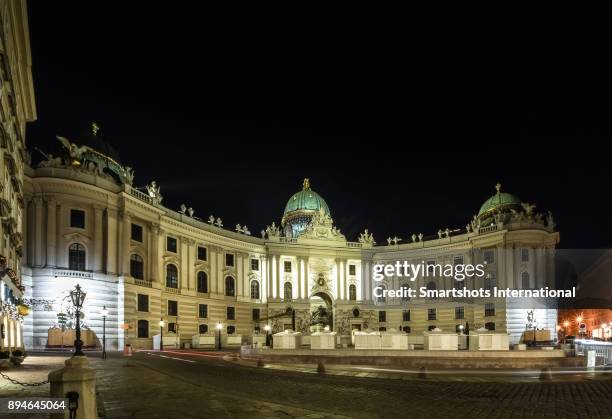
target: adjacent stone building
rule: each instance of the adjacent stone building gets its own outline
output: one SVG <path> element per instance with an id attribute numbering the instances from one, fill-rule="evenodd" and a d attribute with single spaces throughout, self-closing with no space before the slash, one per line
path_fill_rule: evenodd
<path id="1" fill-rule="evenodd" d="M 21 278 L 22 268 L 24 213 L 24 192 L 23 171 L 29 159 L 25 143 L 26 123 L 36 119 L 36 113 L 31 68 L 31 57 L 26 2 L 17 0 L 0 0 L 0 194 L 0 353 L 23 348 L 21 320 L 28 309 L 22 303 L 24 289 Z"/>

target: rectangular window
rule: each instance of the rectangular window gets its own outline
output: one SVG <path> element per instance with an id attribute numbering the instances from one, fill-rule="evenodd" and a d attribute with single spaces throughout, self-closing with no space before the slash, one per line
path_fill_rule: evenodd
<path id="1" fill-rule="evenodd" d="M 379 311 L 379 322 L 383 323 L 386 322 L 386 311 Z"/>
<path id="2" fill-rule="evenodd" d="M 292 265 L 291 261 L 285 261 L 284 264 L 284 272 L 286 273 L 290 273 L 292 270 Z"/>
<path id="3" fill-rule="evenodd" d="M 172 237 L 167 236 L 167 251 L 175 253 L 177 253 L 177 239 Z"/>
<path id="4" fill-rule="evenodd" d="M 256 308 L 255 307 L 252 311 L 252 320 L 256 321 L 260 319 L 260 309 Z"/>
<path id="5" fill-rule="evenodd" d="M 139 242 L 143 242 L 143 229 L 141 225 L 131 223 L 131 240 L 137 241 Z"/>
<path id="6" fill-rule="evenodd" d="M 149 310 L 149 297 L 148 295 L 138 294 L 137 299 L 137 311 L 144 312 L 148 312 Z"/>
<path id="7" fill-rule="evenodd" d="M 169 316 L 177 316 L 178 314 L 178 301 L 168 300 L 167 305 L 167 311 Z"/>
<path id="8" fill-rule="evenodd" d="M 402 319 L 404 321 L 410 321 L 411 319 L 411 317 L 410 310 L 403 310 Z"/>
<path id="9" fill-rule="evenodd" d="M 176 323 L 170 322 L 172 323 L 168 323 L 168 332 L 176 333 L 177 331 L 177 327 Z"/>
<path id="10" fill-rule="evenodd" d="M 428 321 L 436 320 L 437 318 L 436 308 L 429 308 L 427 312 L 427 317 Z"/>
<path id="11" fill-rule="evenodd" d="M 234 267 L 234 255 L 229 253 L 228 252 L 225 256 L 225 265 L 228 267 Z"/>
<path id="12" fill-rule="evenodd" d="M 522 248 L 521 251 L 521 261 L 524 262 L 528 262 L 529 260 L 529 249 L 526 248 Z"/>
<path id="13" fill-rule="evenodd" d="M 353 276 L 356 275 L 356 265 L 352 264 L 350 264 L 349 267 L 349 275 Z"/>
<path id="14" fill-rule="evenodd" d="M 254 271 L 259 271 L 259 260 L 257 259 L 251 259 L 251 270 Z"/>
<path id="15" fill-rule="evenodd" d="M 235 308 L 233 307 L 227 307 L 227 320 L 235 320 Z"/>
<path id="16" fill-rule="evenodd" d="M 85 211 L 76 209 L 71 209 L 70 212 L 70 226 L 74 228 L 79 228 L 84 229 L 85 227 Z"/>
<path id="17" fill-rule="evenodd" d="M 462 306 L 458 307 L 455 307 L 455 319 L 464 319 L 464 307 Z"/>
<path id="18" fill-rule="evenodd" d="M 488 303 L 486 304 L 485 305 L 485 317 L 488 317 L 495 316 L 495 307 L 494 303 Z"/>
<path id="19" fill-rule="evenodd" d="M 207 259 L 207 248 L 202 246 L 198 246 L 197 252 L 197 256 L 198 260 L 202 261 L 206 261 Z"/>
<path id="20" fill-rule="evenodd" d="M 148 338 L 149 330 L 149 322 L 146 320 L 138 320 L 138 338 Z"/>
<path id="21" fill-rule="evenodd" d="M 494 263 L 495 259 L 494 255 L 495 255 L 493 250 L 485 250 L 483 254 L 483 260 L 486 264 L 490 264 Z"/>
<path id="22" fill-rule="evenodd" d="M 198 317 L 201 318 L 207 318 L 208 316 L 208 308 L 207 304 L 199 304 Z"/>
<path id="23" fill-rule="evenodd" d="M 463 256 L 455 256 L 454 259 L 454 265 L 462 265 L 464 261 L 464 260 Z"/>

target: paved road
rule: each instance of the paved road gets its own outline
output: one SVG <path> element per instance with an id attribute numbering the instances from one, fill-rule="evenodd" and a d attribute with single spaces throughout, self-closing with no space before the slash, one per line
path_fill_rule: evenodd
<path id="1" fill-rule="evenodd" d="M 162 357 L 155 353 L 140 352 L 131 360 L 136 366 L 133 371 L 141 370 L 160 380 L 144 383 L 148 387 L 153 384 L 161 386 L 167 381 L 177 383 L 177 388 L 191 389 L 188 393 L 231 396 L 248 404 L 248 399 L 332 414 L 366 418 L 407 417 L 442 417 L 465 418 L 469 417 L 514 418 L 612 418 L 612 379 L 587 380 L 579 382 L 496 383 L 414 380 L 392 380 L 309 374 L 287 371 L 242 367 L 223 360 L 219 354 L 212 353 L 196 356 L 168 352 Z M 181 401 L 193 407 L 198 402 L 181 396 Z"/>
<path id="2" fill-rule="evenodd" d="M 281 370 L 244 367 L 222 359 L 223 353 L 205 353 L 200 356 L 166 352 L 162 354 L 139 352 L 128 361 L 116 356 L 104 361 L 94 355 L 90 356 L 91 366 L 97 370 L 97 388 L 102 399 L 107 418 L 140 418 L 144 419 L 171 418 L 304 418 L 331 417 L 384 418 L 393 417 L 424 418 L 612 418 L 612 380 L 605 376 L 581 381 L 541 382 L 504 382 L 486 383 L 471 379 L 461 382 L 436 378 L 423 380 L 411 379 L 394 380 L 336 375 L 321 375 Z M 48 385 L 31 389 L 25 394 L 17 387 L 2 383 L 0 387 L 0 395 L 24 396 L 48 394 Z M 6 371 L 12 375 L 20 374 L 20 379 L 34 381 L 43 377 L 42 372 L 33 374 L 24 372 Z M 53 359 L 31 357 L 28 362 L 44 365 L 52 364 Z M 14 415 L 19 419 L 34 417 L 25 415 Z"/>

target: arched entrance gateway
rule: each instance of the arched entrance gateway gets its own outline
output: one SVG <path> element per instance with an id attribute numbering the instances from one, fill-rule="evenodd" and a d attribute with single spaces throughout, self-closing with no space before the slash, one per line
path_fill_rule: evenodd
<path id="1" fill-rule="evenodd" d="M 323 330 L 328 326 L 330 330 L 334 330 L 333 317 L 333 302 L 331 297 L 328 293 L 321 291 L 312 294 L 310 301 L 310 331 L 313 332 L 319 330 Z"/>

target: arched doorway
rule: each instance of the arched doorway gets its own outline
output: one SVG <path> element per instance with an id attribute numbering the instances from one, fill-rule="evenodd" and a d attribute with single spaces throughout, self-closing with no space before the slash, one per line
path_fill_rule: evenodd
<path id="1" fill-rule="evenodd" d="M 317 292 L 312 295 L 310 299 L 310 317 L 311 331 L 315 331 L 311 329 L 319 326 L 321 330 L 328 326 L 330 330 L 334 330 L 333 315 L 333 302 L 329 294 L 322 292 Z"/>

